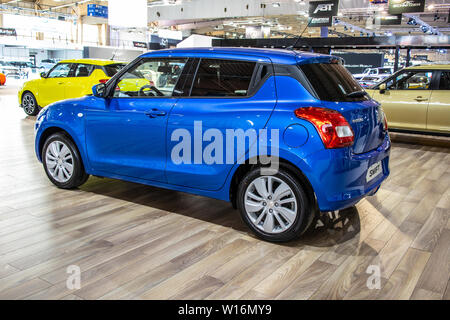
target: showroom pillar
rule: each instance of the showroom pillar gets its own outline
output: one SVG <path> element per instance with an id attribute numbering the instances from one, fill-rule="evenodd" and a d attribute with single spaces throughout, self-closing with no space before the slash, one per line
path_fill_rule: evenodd
<path id="1" fill-rule="evenodd" d="M 320 29 L 320 37 L 324 37 L 324 38 L 328 37 L 328 33 L 329 33 L 328 27 L 324 26 L 323 25 Z"/>
<path id="2" fill-rule="evenodd" d="M 395 50 L 394 67 L 394 72 L 396 72 L 399 68 L 399 46 L 396 46 Z"/>
<path id="3" fill-rule="evenodd" d="M 407 50 L 406 59 L 406 63 L 405 67 L 408 67 L 410 65 L 411 53 L 411 48 L 408 48 Z"/>
<path id="4" fill-rule="evenodd" d="M 104 25 L 106 26 L 105 43 L 106 46 L 110 46 L 111 44 L 111 40 L 110 42 L 111 36 L 111 28 L 109 24 Z"/>
<path id="5" fill-rule="evenodd" d="M 0 27 L 3 27 L 3 14 L 0 14 Z"/>

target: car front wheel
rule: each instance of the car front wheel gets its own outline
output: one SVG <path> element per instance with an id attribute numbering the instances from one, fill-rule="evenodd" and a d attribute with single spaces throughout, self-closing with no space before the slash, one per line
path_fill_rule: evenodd
<path id="1" fill-rule="evenodd" d="M 26 92 L 22 97 L 22 106 L 26 114 L 30 116 L 34 116 L 38 114 L 40 109 L 34 96 L 31 92 Z"/>
<path id="2" fill-rule="evenodd" d="M 257 236 L 267 241 L 282 242 L 293 240 L 305 232 L 309 225 L 311 220 L 310 214 L 312 212 L 308 198 L 302 186 L 294 176 L 288 171 L 281 169 L 274 175 L 262 175 L 259 167 L 246 174 L 239 186 L 237 203 L 242 219 Z"/>
<path id="3" fill-rule="evenodd" d="M 55 133 L 47 139 L 44 145 L 42 153 L 42 161 L 46 173 L 51 182 L 58 187 L 64 189 L 70 189 L 75 188 L 85 183 L 89 176 L 85 171 L 79 152 L 74 143 L 63 133 Z"/>

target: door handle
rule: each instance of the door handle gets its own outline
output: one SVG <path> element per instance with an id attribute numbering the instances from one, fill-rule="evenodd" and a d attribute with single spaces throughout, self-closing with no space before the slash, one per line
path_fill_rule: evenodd
<path id="1" fill-rule="evenodd" d="M 428 99 L 429 98 L 424 98 L 421 96 L 419 96 L 414 99 L 415 100 L 419 102 L 423 101 L 427 101 Z"/>
<path id="2" fill-rule="evenodd" d="M 155 118 L 159 116 L 165 116 L 166 114 L 166 112 L 161 110 L 156 109 L 152 109 L 152 110 L 146 113 L 146 115 L 150 117 L 151 118 Z"/>
<path id="3" fill-rule="evenodd" d="M 59 85 L 65 84 L 62 82 L 58 82 L 58 86 Z"/>

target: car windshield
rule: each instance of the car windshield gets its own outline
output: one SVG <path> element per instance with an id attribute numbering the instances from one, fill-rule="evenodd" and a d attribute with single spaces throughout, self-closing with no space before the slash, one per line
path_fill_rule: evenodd
<path id="1" fill-rule="evenodd" d="M 367 76 L 363 78 L 360 80 L 367 81 L 379 81 L 380 78 L 379 77 Z"/>
<path id="2" fill-rule="evenodd" d="M 108 65 L 104 66 L 105 72 L 108 77 L 112 77 L 113 76 L 123 68 L 127 65 L 125 64 L 110 64 L 112 65 Z"/>
<path id="3" fill-rule="evenodd" d="M 364 92 L 364 91 L 358 82 L 357 82 L 346 68 L 340 64 L 318 63 L 310 64 L 299 65 L 299 67 L 309 81 L 317 96 L 320 100 L 340 102 L 349 101 L 360 101 L 367 100 L 366 95 L 356 95 L 358 96 L 350 95 L 356 92 Z"/>

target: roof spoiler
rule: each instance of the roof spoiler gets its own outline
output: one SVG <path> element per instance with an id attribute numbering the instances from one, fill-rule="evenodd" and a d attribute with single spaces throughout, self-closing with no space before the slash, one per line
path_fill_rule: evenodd
<path id="1" fill-rule="evenodd" d="M 340 57 L 327 55 L 312 55 L 308 57 L 297 55 L 296 60 L 298 65 L 304 64 L 323 63 L 330 64 L 344 64 L 344 60 Z"/>

